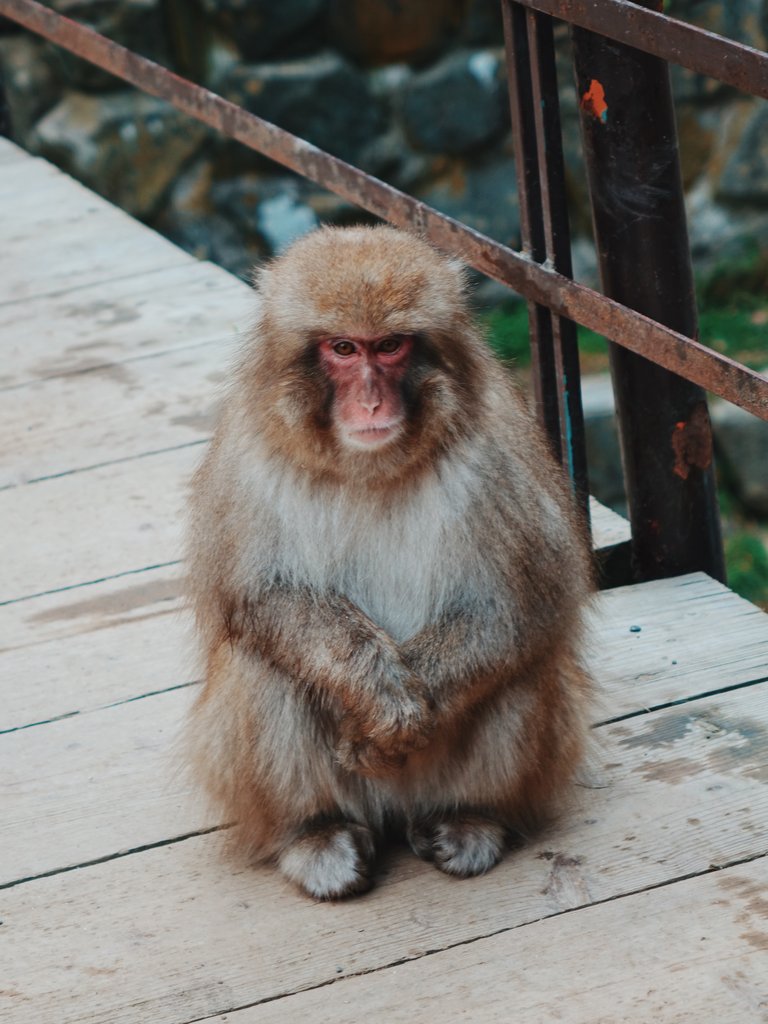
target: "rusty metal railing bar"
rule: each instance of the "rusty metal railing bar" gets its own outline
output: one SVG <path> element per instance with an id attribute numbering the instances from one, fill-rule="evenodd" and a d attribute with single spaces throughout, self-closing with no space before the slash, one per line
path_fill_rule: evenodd
<path id="1" fill-rule="evenodd" d="M 660 12 L 642 7 L 628 0 L 518 0 L 525 6 L 659 57 L 732 86 L 741 91 L 768 99 L 768 54 L 749 46 L 668 16 Z"/>
<path id="2" fill-rule="evenodd" d="M 572 277 L 570 231 L 567 203 L 552 18 L 505 1 L 502 8 L 515 163 L 517 177 L 523 250 L 537 263 L 545 263 L 568 278 Z M 588 517 L 588 480 L 576 324 L 554 314 L 547 306 L 528 302 L 533 381 L 537 410 L 550 438 L 553 450 L 567 469 L 578 500 Z"/>
<path id="3" fill-rule="evenodd" d="M 173 106 L 391 223 L 421 232 L 437 246 L 456 255 L 486 275 L 525 296 L 688 379 L 761 418 L 768 420 L 768 380 L 754 371 L 542 265 L 430 207 L 207 90 L 192 83 L 86 27 L 60 15 L 33 0 L 0 0 L 0 14 L 152 95 L 167 100 Z"/>

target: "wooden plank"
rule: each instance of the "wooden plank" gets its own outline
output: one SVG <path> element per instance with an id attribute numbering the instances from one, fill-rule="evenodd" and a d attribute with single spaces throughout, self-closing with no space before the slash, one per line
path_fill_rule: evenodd
<path id="1" fill-rule="evenodd" d="M 70 867 L 133 848 L 165 841 L 218 823 L 191 795 L 173 759 L 173 743 L 195 687 L 175 690 L 0 737 L 0 770 L 4 784 L 0 884 L 64 867 Z"/>
<path id="2" fill-rule="evenodd" d="M 368 971 L 525 924 L 764 854 L 768 837 L 768 684 L 697 704 L 694 712 L 674 709 L 603 729 L 597 776 L 557 827 L 511 856 L 486 877 L 463 881 L 452 880 L 403 851 L 384 857 L 378 886 L 365 898 L 335 905 L 316 904 L 297 894 L 270 869 L 244 869 L 221 860 L 222 835 L 198 837 L 14 887 L 4 894 L 3 931 L 8 941 L 3 979 L 15 1023 L 60 1024 L 65 1021 L 169 1024 L 225 1012 L 354 973 Z M 103 716 L 133 713 L 143 701 L 39 729 L 68 740 L 47 752 L 48 771 L 59 777 L 68 773 L 67 744 L 87 740 L 94 753 L 75 773 L 84 786 L 86 771 L 112 793 L 111 841 L 122 827 L 126 845 L 134 847 L 143 835 L 144 808 L 156 800 L 135 783 L 136 758 L 146 757 L 150 769 L 159 752 L 152 748 L 102 764 L 97 754 Z M 24 810 L 14 809 L 9 818 L 27 822 L 36 814 L 48 823 L 36 833 L 25 868 L 66 861 L 68 811 L 50 788 L 47 807 L 44 787 Z M 99 833 L 108 826 L 99 814 L 100 828 L 78 842 L 77 854 L 104 849 Z M 23 773 L 22 754 L 17 750 L 7 757 L 6 774 Z M 124 773 L 122 785 L 104 780 L 105 770 Z M 162 786 L 167 775 L 158 769 L 151 786 Z M 72 778 L 63 791 L 75 795 L 78 783 Z M 35 730 L 2 737 L 28 739 Z"/>
<path id="3" fill-rule="evenodd" d="M 200 446 L 194 446 L 36 483 L 0 491 L 0 520 L 3 524 L 0 558 L 3 568 L 0 603 L 177 560 L 180 555 L 180 540 L 188 480 L 201 455 Z"/>
<path id="4" fill-rule="evenodd" d="M 31 303 L 0 304 L 0 335 L 6 355 L 0 368 L 0 387 L 16 386 L 35 380 L 82 371 L 213 340 L 233 339 L 251 316 L 255 295 L 247 285 L 210 263 L 193 262 L 83 287 L 37 298 Z"/>
<path id="5" fill-rule="evenodd" d="M 0 404 L 0 436 L 4 438 L 4 452 L 0 460 L 0 488 L 90 467 L 207 439 L 212 431 L 214 409 L 224 366 L 233 347 L 227 339 L 151 357 L 103 366 L 92 371 L 43 380 L 6 392 Z"/>
<path id="6" fill-rule="evenodd" d="M 188 616 L 181 614 L 181 581 L 178 565 L 134 574 L 5 606 L 0 611 L 0 731 L 12 730 L 183 685 L 196 677 L 196 658 Z"/>
<path id="7" fill-rule="evenodd" d="M 112 703 L 188 682 L 196 673 L 193 642 L 187 618 L 181 614 L 181 567 L 169 565 L 0 607 L 0 730 L 15 728 Z M 738 686 L 768 676 L 768 616 L 701 573 L 687 577 L 624 588 L 598 594 L 590 651 L 591 665 L 600 690 L 594 718 L 604 720 L 695 697 L 703 693 Z M 630 629 L 643 622 L 640 635 Z"/>
<path id="8" fill-rule="evenodd" d="M 0 225 L 0 302 L 17 303 L 39 296 L 140 273 L 194 263 L 194 258 L 42 160 L 31 160 L 0 165 L 0 202 L 4 208 Z"/>
<path id="9" fill-rule="evenodd" d="M 590 663 L 603 694 L 603 719 L 667 704 L 693 696 L 768 678 L 768 615 L 702 573 L 661 581 L 657 581 L 601 592 L 595 608 L 596 629 L 594 641 L 590 645 Z"/>
<path id="10" fill-rule="evenodd" d="M 4 161 L 0 175 L 0 199 L 10 216 L 18 215 L 20 210 L 32 210 L 36 205 L 48 207 L 56 202 L 49 197 L 56 194 L 56 184 L 64 181 L 68 178 L 52 164 L 41 158 L 32 155 L 18 147 L 14 147 L 10 159 Z M 83 186 L 78 184 L 78 188 L 73 191 L 73 202 L 84 203 Z M 59 188 L 58 195 L 62 194 Z"/>
<path id="11" fill-rule="evenodd" d="M 6 138 L 0 136 L 0 163 L 4 164 L 29 159 L 28 154 L 22 148 Z"/>
<path id="12" fill-rule="evenodd" d="M 560 919 L 544 921 L 397 966 L 212 1019 L 210 1024 L 357 1024 L 361 1020 L 391 1024 L 431 1024 L 441 1020 L 483 1024 L 516 1020 L 531 1024 L 627 1024 L 709 1022 L 728 1024 L 768 1022 L 768 971 L 764 968 L 768 943 L 764 895 L 768 886 L 768 859 L 764 859 L 580 911 Z"/>

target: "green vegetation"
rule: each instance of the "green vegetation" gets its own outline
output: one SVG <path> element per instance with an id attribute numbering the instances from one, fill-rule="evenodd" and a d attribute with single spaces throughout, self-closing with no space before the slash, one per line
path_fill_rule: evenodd
<path id="1" fill-rule="evenodd" d="M 728 302 L 723 301 L 705 306 L 700 313 L 700 341 L 714 349 L 753 368 L 762 368 L 768 365 L 768 287 L 763 295 L 741 295 Z M 523 369 L 530 365 L 527 307 L 523 302 L 500 307 L 485 315 L 491 345 L 500 357 Z M 608 351 L 605 339 L 589 330 L 579 327 L 579 345 L 583 373 L 601 372 L 608 369 Z"/>
<path id="2" fill-rule="evenodd" d="M 734 591 L 752 602 L 760 605 L 768 610 L 768 552 L 763 539 L 759 532 L 754 529 L 739 529 L 726 538 L 725 549 L 727 572 L 729 585 Z"/>

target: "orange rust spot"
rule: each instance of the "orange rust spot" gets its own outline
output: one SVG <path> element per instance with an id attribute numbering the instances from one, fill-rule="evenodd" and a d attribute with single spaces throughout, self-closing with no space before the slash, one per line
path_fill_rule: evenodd
<path id="1" fill-rule="evenodd" d="M 703 470 L 708 469 L 712 462 L 712 437 L 708 412 L 705 403 L 700 403 L 693 408 L 688 420 L 675 423 L 671 441 L 671 445 L 675 458 L 673 472 L 685 481 L 694 467 Z"/>
<path id="2" fill-rule="evenodd" d="M 581 101 L 581 106 L 586 112 L 590 113 L 604 123 L 607 123 L 607 114 L 608 106 L 605 99 L 605 92 L 601 83 L 597 79 L 591 80 L 589 90 L 583 94 Z"/>

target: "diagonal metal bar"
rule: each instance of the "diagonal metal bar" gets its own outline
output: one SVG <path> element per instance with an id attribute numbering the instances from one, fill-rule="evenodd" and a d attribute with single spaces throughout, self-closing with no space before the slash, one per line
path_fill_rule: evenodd
<path id="1" fill-rule="evenodd" d="M 461 258 L 476 269 L 522 295 L 691 380 L 768 421 L 768 378 L 606 297 L 440 213 L 396 189 L 179 76 L 32 0 L 0 0 L 0 14 L 139 88 L 168 102 L 188 114 L 395 225 L 421 232 L 437 246 Z"/>
<path id="2" fill-rule="evenodd" d="M 525 6 L 649 53 L 759 97 L 768 98 L 768 54 L 759 50 L 639 5 L 628 0 L 518 0 Z"/>

